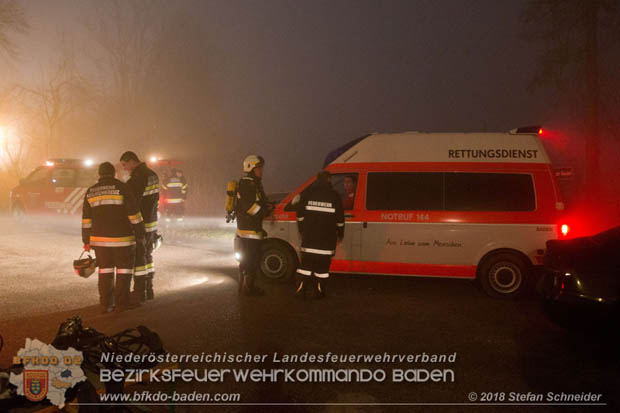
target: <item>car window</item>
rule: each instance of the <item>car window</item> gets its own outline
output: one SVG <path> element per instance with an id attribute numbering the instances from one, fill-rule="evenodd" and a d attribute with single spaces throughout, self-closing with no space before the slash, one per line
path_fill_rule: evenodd
<path id="1" fill-rule="evenodd" d="M 77 172 L 76 186 L 81 187 L 89 187 L 97 182 L 97 174 L 94 168 L 85 168 L 83 169 L 79 169 Z"/>
<path id="2" fill-rule="evenodd" d="M 76 169 L 56 168 L 52 171 L 51 178 L 51 182 L 57 186 L 64 187 L 70 187 L 75 186 Z"/>
<path id="3" fill-rule="evenodd" d="M 344 210 L 353 210 L 354 203 L 358 188 L 358 173 L 339 173 L 337 174 L 332 174 L 332 185 L 341 198 Z"/>
<path id="4" fill-rule="evenodd" d="M 458 211 L 533 211 L 536 207 L 535 192 L 531 175 L 523 174 L 475 173 L 404 172 L 374 172 L 368 174 L 366 203 L 368 210 L 435 210 Z"/>
<path id="5" fill-rule="evenodd" d="M 525 174 L 481 173 L 445 173 L 445 209 L 451 211 L 534 211 L 536 207 L 535 191 L 531 175 Z"/>
<path id="6" fill-rule="evenodd" d="M 443 206 L 443 173 L 409 172 L 374 172 L 368 174 L 366 208 L 370 210 L 441 210 Z"/>
<path id="7" fill-rule="evenodd" d="M 35 170 L 27 177 L 25 181 L 30 184 L 37 183 L 46 180 L 49 175 L 50 170 L 48 168 L 44 167 L 40 167 Z"/>

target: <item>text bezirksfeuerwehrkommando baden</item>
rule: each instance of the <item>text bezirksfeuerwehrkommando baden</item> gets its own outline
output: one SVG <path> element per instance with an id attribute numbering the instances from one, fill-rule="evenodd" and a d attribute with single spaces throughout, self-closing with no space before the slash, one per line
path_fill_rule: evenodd
<path id="1" fill-rule="evenodd" d="M 192 354 L 156 354 L 152 353 L 144 354 L 127 353 L 123 354 L 111 352 L 101 354 L 101 362 L 105 364 L 110 363 L 264 363 L 268 362 L 273 363 L 452 363 L 456 362 L 457 354 L 430 354 L 425 352 L 416 354 L 391 354 L 387 353 L 377 354 L 335 354 L 330 352 L 317 354 L 307 352 L 298 354 L 281 354 L 276 352 L 268 354 L 253 354 L 248 352 L 232 354 L 223 352 Z"/>

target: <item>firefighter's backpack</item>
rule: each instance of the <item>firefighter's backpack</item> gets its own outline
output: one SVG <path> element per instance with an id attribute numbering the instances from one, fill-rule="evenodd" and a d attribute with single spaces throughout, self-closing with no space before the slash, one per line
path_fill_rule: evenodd
<path id="1" fill-rule="evenodd" d="M 226 212 L 226 222 L 234 221 L 235 217 L 235 210 L 237 199 L 238 182 L 234 180 L 228 182 L 227 186 L 225 206 Z"/>

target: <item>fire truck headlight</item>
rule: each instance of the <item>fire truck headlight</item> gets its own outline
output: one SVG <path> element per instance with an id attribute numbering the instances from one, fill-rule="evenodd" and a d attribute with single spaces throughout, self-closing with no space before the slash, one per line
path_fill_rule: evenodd
<path id="1" fill-rule="evenodd" d="M 91 159 L 87 159 L 83 162 L 84 164 L 84 166 L 89 167 L 93 165 L 94 163 L 95 162 Z"/>
<path id="2" fill-rule="evenodd" d="M 234 255 L 236 260 L 239 261 L 241 260 L 241 253 L 239 252 L 235 252 Z"/>
<path id="3" fill-rule="evenodd" d="M 151 163 L 153 163 L 157 162 L 158 158 L 157 160 L 157 157 L 153 156 L 150 158 Z"/>

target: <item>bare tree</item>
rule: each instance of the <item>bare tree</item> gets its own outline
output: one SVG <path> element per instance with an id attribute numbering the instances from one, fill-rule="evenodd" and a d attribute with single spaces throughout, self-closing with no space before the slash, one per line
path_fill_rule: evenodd
<path id="1" fill-rule="evenodd" d="M 568 80 L 572 90 L 580 91 L 586 134 L 586 160 L 585 165 L 586 177 L 591 194 L 597 194 L 600 189 L 600 177 L 601 127 L 600 123 L 601 113 L 601 32 L 605 30 L 619 31 L 617 24 L 605 24 L 610 21 L 617 22 L 620 0 L 530 0 L 525 11 L 524 18 L 531 40 L 544 43 L 546 47 L 534 81 L 535 86 L 553 85 L 560 89 L 568 89 Z"/>
<path id="2" fill-rule="evenodd" d="M 17 51 L 9 33 L 26 33 L 29 27 L 25 15 L 21 6 L 16 0 L 0 0 L 0 52 L 12 58 L 17 57 Z"/>
<path id="3" fill-rule="evenodd" d="M 104 69 L 109 76 L 112 88 L 121 105 L 129 107 L 137 103 L 144 91 L 146 75 L 149 69 L 147 64 L 152 52 L 154 35 L 158 21 L 157 17 L 159 2 L 151 0 L 110 0 L 96 3 L 94 12 L 95 18 L 86 24 L 93 35 L 95 41 L 100 47 L 103 53 L 97 60 L 99 67 Z"/>
<path id="4" fill-rule="evenodd" d="M 87 83 L 77 72 L 74 57 L 70 50 L 65 50 L 56 63 L 51 66 L 51 70 L 47 73 L 43 73 L 41 82 L 33 87 L 21 87 L 26 91 L 30 93 L 33 99 L 33 108 L 44 125 L 44 152 L 46 157 L 50 157 L 53 151 L 60 147 L 64 142 L 61 134 L 63 123 L 80 108 L 88 104 L 92 99 Z"/>
<path id="5" fill-rule="evenodd" d="M 150 104 L 147 80 L 152 69 L 150 65 L 156 34 L 161 28 L 161 19 L 165 3 L 159 0 L 107 0 L 94 3 L 85 15 L 92 16 L 85 21 L 87 28 L 91 34 L 96 47 L 90 53 L 96 65 L 100 69 L 99 84 L 101 90 L 98 108 L 100 123 L 99 133 L 116 140 L 124 140 L 129 137 L 138 145 L 149 141 L 152 126 L 146 118 L 146 107 Z"/>

